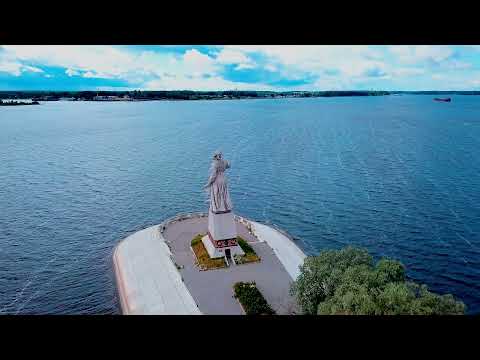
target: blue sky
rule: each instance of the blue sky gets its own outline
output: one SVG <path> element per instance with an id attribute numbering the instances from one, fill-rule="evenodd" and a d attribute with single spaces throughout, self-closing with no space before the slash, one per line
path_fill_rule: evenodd
<path id="1" fill-rule="evenodd" d="M 171 46 L 41 46 L 6 46 L 0 46 L 0 90 L 234 90 L 393 90 L 480 90 L 480 46 L 308 46 L 286 45 L 208 46 L 191 45 Z"/>

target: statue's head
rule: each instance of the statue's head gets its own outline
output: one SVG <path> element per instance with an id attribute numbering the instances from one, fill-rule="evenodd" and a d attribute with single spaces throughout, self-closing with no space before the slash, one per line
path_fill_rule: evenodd
<path id="1" fill-rule="evenodd" d="M 221 151 L 215 151 L 214 156 L 213 154 L 213 159 L 216 160 L 220 160 L 222 159 L 222 155 L 223 156 Z"/>

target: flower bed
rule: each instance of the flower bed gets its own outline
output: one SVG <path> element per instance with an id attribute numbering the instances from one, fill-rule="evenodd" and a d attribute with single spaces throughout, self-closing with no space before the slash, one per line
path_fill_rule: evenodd
<path id="1" fill-rule="evenodd" d="M 211 259 L 202 241 L 202 234 L 198 234 L 191 242 L 191 247 L 195 255 L 197 262 L 197 264 L 201 270 L 208 270 L 212 269 L 225 268 L 226 266 L 224 258 L 217 258 Z"/>
<path id="2" fill-rule="evenodd" d="M 234 284 L 234 294 L 235 298 L 239 301 L 242 307 L 247 315 L 274 315 L 275 312 L 270 306 L 265 299 L 256 286 L 255 282 L 238 282 Z"/>

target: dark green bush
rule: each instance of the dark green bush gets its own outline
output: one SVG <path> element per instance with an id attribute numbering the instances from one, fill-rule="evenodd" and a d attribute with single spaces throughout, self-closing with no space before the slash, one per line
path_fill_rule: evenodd
<path id="1" fill-rule="evenodd" d="M 275 314 L 274 310 L 270 306 L 265 299 L 256 286 L 255 282 L 237 282 L 234 286 L 234 295 L 239 301 L 242 305 L 247 315 L 271 315 Z"/>
<path id="2" fill-rule="evenodd" d="M 255 252 L 253 248 L 242 238 L 241 237 L 237 237 L 237 239 L 238 243 L 241 248 L 245 253 L 246 254 L 255 254 Z"/>

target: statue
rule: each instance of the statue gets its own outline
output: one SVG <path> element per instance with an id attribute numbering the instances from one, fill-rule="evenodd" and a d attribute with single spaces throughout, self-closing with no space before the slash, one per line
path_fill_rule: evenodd
<path id="1" fill-rule="evenodd" d="M 237 239 L 237 230 L 227 183 L 224 173 L 230 166 L 229 162 L 223 159 L 222 153 L 218 151 L 214 153 L 210 169 L 210 175 L 207 183 L 203 188 L 209 192 L 210 201 L 208 219 L 208 230 L 206 235 L 202 237 L 202 242 L 211 258 L 225 257 L 228 263 L 234 263 L 232 256 L 245 254 L 239 245 Z"/>
<path id="2" fill-rule="evenodd" d="M 232 211 L 232 205 L 228 189 L 228 185 L 224 173 L 230 167 L 230 163 L 223 159 L 223 154 L 218 151 L 213 154 L 213 159 L 210 170 L 210 175 L 207 184 L 203 187 L 209 192 L 210 200 L 210 211 L 216 214 L 221 213 L 226 213 Z"/>

